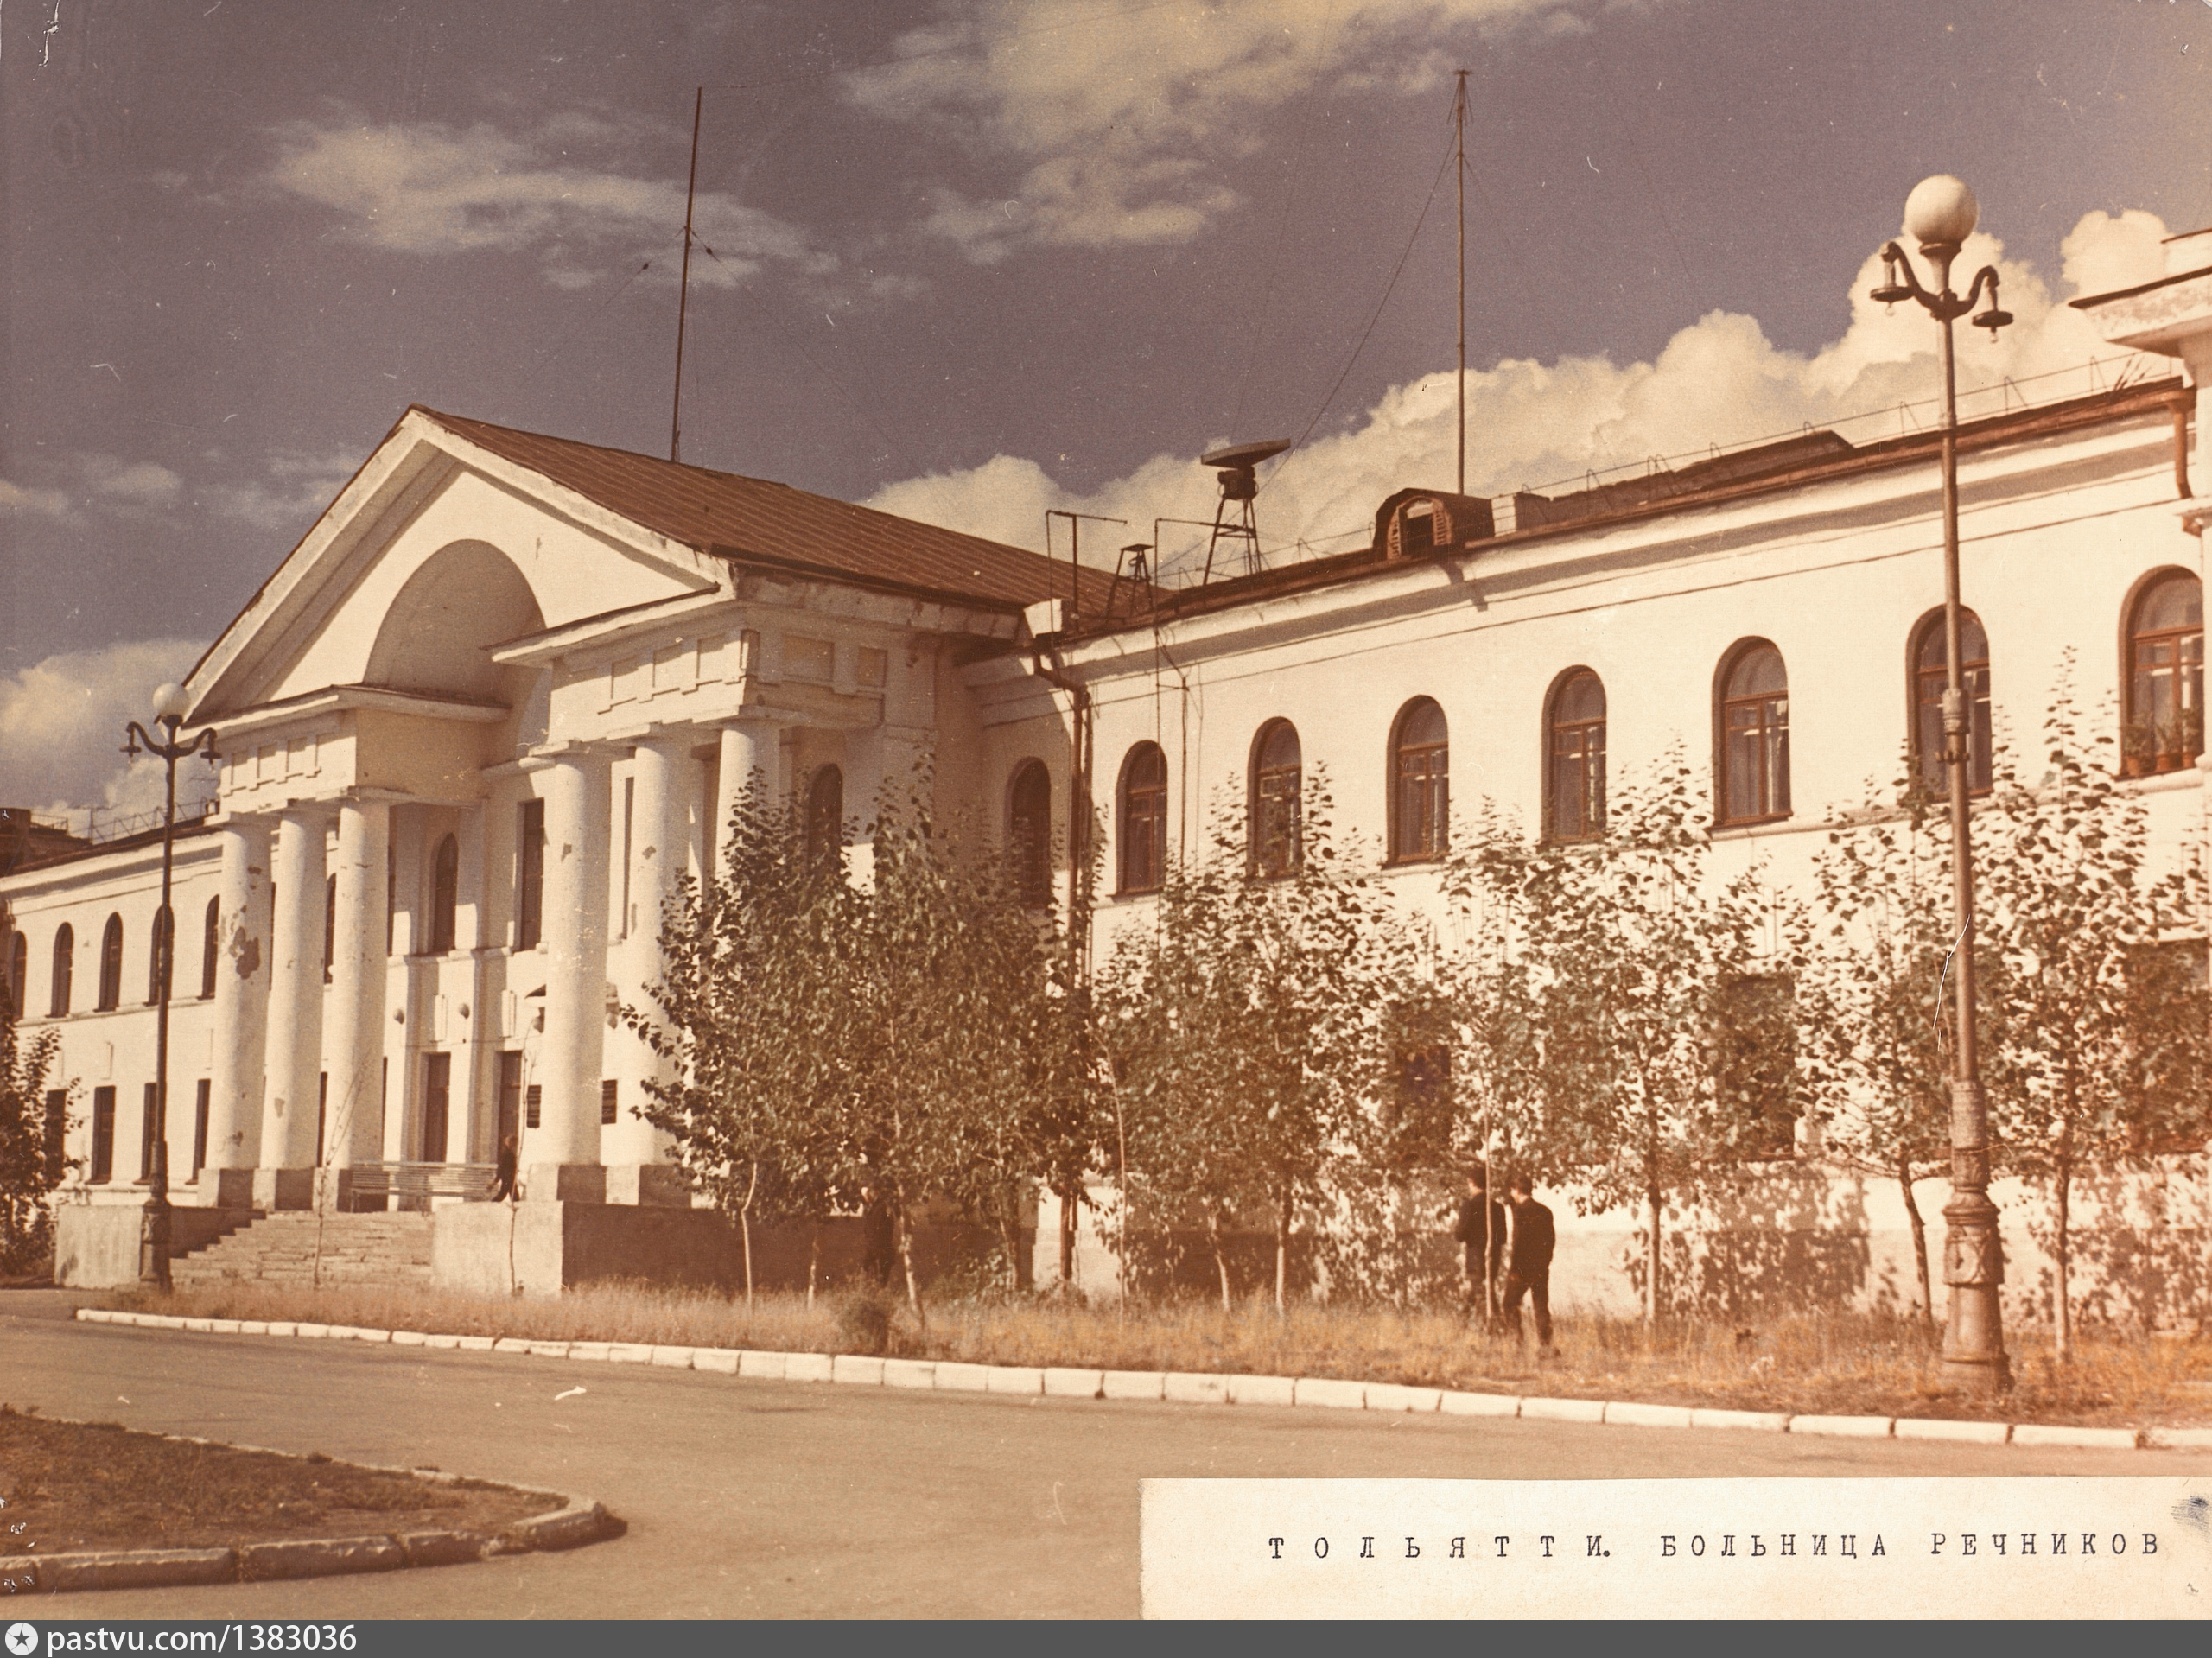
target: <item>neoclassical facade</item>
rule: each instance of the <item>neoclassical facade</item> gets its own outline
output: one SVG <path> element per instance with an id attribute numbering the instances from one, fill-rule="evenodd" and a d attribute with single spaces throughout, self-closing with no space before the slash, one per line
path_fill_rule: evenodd
<path id="1" fill-rule="evenodd" d="M 754 776 L 826 823 L 864 822 L 884 791 L 926 774 L 935 810 L 994 825 L 1033 901 L 1069 911 L 1097 953 L 1147 917 L 1169 860 L 1204 844 L 1220 790 L 1242 790 L 1260 869 L 1295 861 L 1301 782 L 1325 765 L 1340 817 L 1409 909 L 1433 906 L 1453 811 L 1486 797 L 1544 834 L 1570 840 L 1601 827 L 1608 788 L 1677 746 L 1709 771 L 1722 861 L 1802 880 L 1836 816 L 1930 752 L 1942 658 L 1940 494 L 1933 433 L 1861 445 L 1816 432 L 1620 486 L 1484 499 L 1409 486 L 1382 500 L 1362 550 L 1173 592 L 764 482 L 482 423 L 413 408 L 192 673 L 190 729 L 213 727 L 221 757 L 218 809 L 178 839 L 169 1156 L 180 1202 L 273 1209 L 470 1197 L 512 1133 L 531 1199 L 647 1206 L 686 1204 L 660 1136 L 635 1113 L 655 1059 L 611 1014 L 658 975 L 658 916 L 678 878 L 712 871 L 715 827 Z M 2161 843 L 2175 856 L 2203 827 L 2202 524 L 2196 387 L 2212 369 L 2212 232 L 2176 238 L 2167 279 L 2080 303 L 2115 342 L 2177 361 L 2133 384 L 1971 422 L 1961 433 L 1962 553 L 1979 765 L 1998 740 L 2031 743 L 2068 657 L 2078 700 L 2113 722 Z M 147 1159 L 158 847 L 143 838 L 35 857 L 0 879 L 11 986 L 29 1029 L 60 1032 L 79 1195 L 127 1203 Z"/>

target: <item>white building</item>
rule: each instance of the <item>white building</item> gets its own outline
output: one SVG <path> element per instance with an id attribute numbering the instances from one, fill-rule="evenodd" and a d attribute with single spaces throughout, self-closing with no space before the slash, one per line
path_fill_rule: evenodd
<path id="1" fill-rule="evenodd" d="M 1167 594 L 1011 549 L 766 483 L 412 409 L 192 674 L 189 729 L 213 727 L 222 757 L 218 810 L 178 841 L 169 1159 L 180 1204 L 279 1209 L 474 1195 L 511 1132 L 535 1204 L 683 1206 L 661 1138 L 633 1112 L 652 1058 L 608 1013 L 655 977 L 661 900 L 712 858 L 710 831 L 753 772 L 839 816 L 865 816 L 882 787 L 932 759 L 937 810 L 1001 823 L 1010 846 L 1064 849 L 1040 880 L 1070 904 L 1070 801 L 1088 796 L 1107 836 L 1094 948 L 1146 915 L 1165 859 L 1202 844 L 1208 797 L 1243 777 L 1263 804 L 1325 762 L 1341 813 L 1410 906 L 1432 903 L 1446 804 L 1488 797 L 1553 834 L 1577 833 L 1605 783 L 1681 744 L 1711 761 L 1722 854 L 1800 877 L 1826 829 L 1924 730 L 1926 639 L 1943 593 L 1935 435 L 1858 445 L 1816 432 L 1624 486 L 1484 501 L 1410 487 L 1378 504 L 1374 543 L 1363 550 Z M 1963 593 L 1980 625 L 1988 718 L 2031 739 L 2069 650 L 2083 703 L 2110 696 L 2169 847 L 2202 825 L 2202 514 L 2190 498 L 2196 387 L 2212 369 L 2212 232 L 2175 239 L 2165 281 L 2081 303 L 2117 343 L 2183 359 L 2187 372 L 1970 422 L 1961 434 Z M 61 1032 L 61 1084 L 77 1088 L 73 1194 L 98 1207 L 137 1201 L 153 1071 L 149 981 L 159 849 L 141 837 L 0 876 L 26 1028 Z"/>

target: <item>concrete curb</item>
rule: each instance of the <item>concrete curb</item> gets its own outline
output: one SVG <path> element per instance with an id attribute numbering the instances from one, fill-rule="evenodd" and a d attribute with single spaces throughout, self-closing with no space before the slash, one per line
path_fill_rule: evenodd
<path id="1" fill-rule="evenodd" d="M 92 1550 L 6 1560 L 11 1576 L 27 1568 L 38 1593 L 53 1593 L 314 1578 L 459 1564 L 504 1555 L 569 1549 L 623 1534 L 628 1528 L 594 1499 L 523 1487 L 503 1487 L 524 1495 L 556 1497 L 563 1507 L 513 1522 L 496 1532 L 434 1529 L 333 1538 L 293 1539 L 194 1549 Z M 427 1483 L 458 1483 L 464 1477 L 442 1471 L 349 1464 L 381 1472 L 411 1475 Z M 287 1457 L 294 1454 L 189 1435 L 156 1435 L 175 1442 Z"/>
<path id="2" fill-rule="evenodd" d="M 78 1321 L 192 1332 L 362 1340 L 395 1345 L 651 1365 L 761 1380 L 823 1382 L 910 1390 L 1190 1404 L 1287 1407 L 1564 1421 L 1617 1426 L 2090 1449 L 2212 1449 L 2212 1428 L 2108 1427 L 1764 1412 L 1587 1399 L 1516 1396 L 1340 1379 L 982 1365 L 962 1362 L 450 1335 L 255 1321 L 194 1318 L 80 1307 Z"/>

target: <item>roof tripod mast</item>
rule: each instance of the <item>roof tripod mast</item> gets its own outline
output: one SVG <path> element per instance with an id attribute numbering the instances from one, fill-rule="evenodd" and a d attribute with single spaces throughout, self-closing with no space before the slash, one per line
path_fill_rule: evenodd
<path id="1" fill-rule="evenodd" d="M 692 227 L 701 118 L 703 100 L 703 86 L 696 91 L 694 127 L 691 147 L 679 295 L 679 307 L 670 457 L 672 461 L 680 461 L 680 432 L 683 360 L 688 300 L 688 267 L 693 239 Z"/>
<path id="2" fill-rule="evenodd" d="M 1457 391 L 1458 416 L 1456 493 L 1465 496 L 1466 486 L 1466 384 L 1465 194 L 1466 167 L 1465 145 L 1468 70 L 1456 71 L 1458 85 L 1453 110 L 1457 139 L 1458 233 L 1457 258 L 1458 356 Z"/>

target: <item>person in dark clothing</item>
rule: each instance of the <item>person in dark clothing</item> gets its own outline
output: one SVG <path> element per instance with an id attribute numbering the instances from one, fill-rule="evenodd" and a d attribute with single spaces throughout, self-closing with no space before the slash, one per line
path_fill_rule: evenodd
<path id="1" fill-rule="evenodd" d="M 1555 1247 L 1555 1229 L 1551 1210 L 1534 1199 L 1531 1183 L 1526 1176 L 1516 1176 L 1510 1182 L 1511 1243 L 1503 1299 L 1504 1314 L 1517 1344 L 1522 1338 L 1519 1306 L 1524 1294 L 1530 1299 L 1541 1353 L 1553 1352 L 1553 1327 L 1548 1309 L 1548 1274 Z"/>
<path id="2" fill-rule="evenodd" d="M 890 1204 L 874 1188 L 862 1188 L 863 1270 L 870 1281 L 880 1286 L 891 1286 L 899 1268 L 894 1221 Z"/>
<path id="3" fill-rule="evenodd" d="M 518 1166 L 518 1147 L 516 1137 L 511 1134 L 503 1139 L 497 1154 L 494 1182 L 490 1195 L 493 1201 L 511 1201 L 515 1196 Z"/>
<path id="4" fill-rule="evenodd" d="M 1508 1220 L 1504 1207 L 1487 1196 L 1487 1171 L 1478 1163 L 1466 1175 L 1468 1196 L 1458 1205 L 1454 1238 L 1462 1243 L 1470 1314 L 1484 1304 L 1484 1285 L 1497 1283 L 1505 1249 Z"/>

